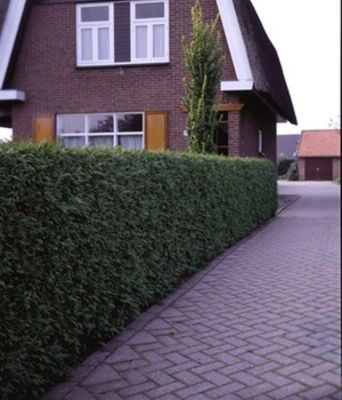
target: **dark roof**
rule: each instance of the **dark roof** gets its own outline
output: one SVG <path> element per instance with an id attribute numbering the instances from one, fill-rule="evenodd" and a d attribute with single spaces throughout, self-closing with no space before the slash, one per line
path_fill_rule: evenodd
<path id="1" fill-rule="evenodd" d="M 277 52 L 267 35 L 257 14 L 250 0 L 233 0 L 246 47 L 254 81 L 254 88 L 282 117 L 293 124 L 297 124 L 297 120 L 292 102 Z"/>
<path id="2" fill-rule="evenodd" d="M 298 146 L 300 139 L 300 134 L 289 134 L 285 135 L 277 135 L 277 157 L 280 158 L 287 158 L 291 159 L 297 157 Z"/>
<path id="3" fill-rule="evenodd" d="M 298 157 L 341 157 L 341 135 L 340 130 L 336 129 L 328 129 L 324 130 L 308 130 L 302 131 L 302 134 L 298 153 Z"/>
<path id="4" fill-rule="evenodd" d="M 1 36 L 2 27 L 4 22 L 5 16 L 7 9 L 8 3 L 9 5 L 9 0 L 0 0 L 0 34 Z"/>

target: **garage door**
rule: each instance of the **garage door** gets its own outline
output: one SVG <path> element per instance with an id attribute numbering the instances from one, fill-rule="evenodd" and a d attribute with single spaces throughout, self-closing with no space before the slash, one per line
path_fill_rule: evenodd
<path id="1" fill-rule="evenodd" d="M 328 158 L 314 158 L 310 159 L 306 159 L 305 164 L 305 180 L 332 180 L 332 159 Z"/>

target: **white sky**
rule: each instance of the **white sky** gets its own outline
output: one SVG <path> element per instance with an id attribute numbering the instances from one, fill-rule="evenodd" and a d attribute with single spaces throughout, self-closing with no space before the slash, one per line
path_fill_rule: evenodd
<path id="1" fill-rule="evenodd" d="M 278 133 L 298 133 L 303 129 L 313 129 L 328 128 L 330 118 L 336 120 L 340 115 L 340 80 L 341 68 L 340 64 L 341 56 L 340 50 L 341 40 L 340 0 L 252 0 L 255 8 L 267 33 L 278 52 L 298 120 L 298 126 L 288 124 L 278 124 Z M 3 131 L 0 127 L 0 136 L 9 135 L 10 131 Z"/>
<path id="2" fill-rule="evenodd" d="M 278 124 L 278 133 L 298 133 L 304 129 L 320 129 L 329 127 L 329 118 L 336 119 L 340 114 L 340 78 L 341 68 L 340 64 L 341 56 L 340 50 L 341 40 L 340 0 L 251 0 L 270 39 L 276 48 L 280 59 L 294 106 L 299 126 L 288 124 Z"/>

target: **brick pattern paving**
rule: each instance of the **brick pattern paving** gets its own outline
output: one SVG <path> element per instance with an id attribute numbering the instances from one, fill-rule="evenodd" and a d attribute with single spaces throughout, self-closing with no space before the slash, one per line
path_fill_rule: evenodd
<path id="1" fill-rule="evenodd" d="M 285 192 L 292 191 L 302 196 L 263 229 L 224 254 L 161 303 L 154 306 L 98 352 L 92 355 L 76 369 L 68 381 L 57 386 L 44 396 L 44 400 L 172 400 L 251 399 L 255 400 L 302 399 L 310 400 L 341 399 L 340 310 L 340 245 L 338 188 L 332 184 L 323 183 L 298 185 L 281 188 Z"/>

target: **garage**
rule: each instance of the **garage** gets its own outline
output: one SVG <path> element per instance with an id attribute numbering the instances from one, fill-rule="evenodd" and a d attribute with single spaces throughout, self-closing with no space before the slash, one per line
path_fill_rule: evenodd
<path id="1" fill-rule="evenodd" d="M 299 180 L 320 181 L 329 181 L 337 179 L 341 176 L 341 169 L 340 165 L 341 155 L 341 137 L 340 130 L 336 129 L 328 129 L 324 130 L 310 130 L 302 131 L 298 151 L 298 164 Z"/>
<path id="2" fill-rule="evenodd" d="M 317 181 L 328 180 L 333 180 L 332 171 L 333 173 L 332 164 L 332 158 L 306 158 L 305 161 L 305 180 L 313 180 Z"/>

